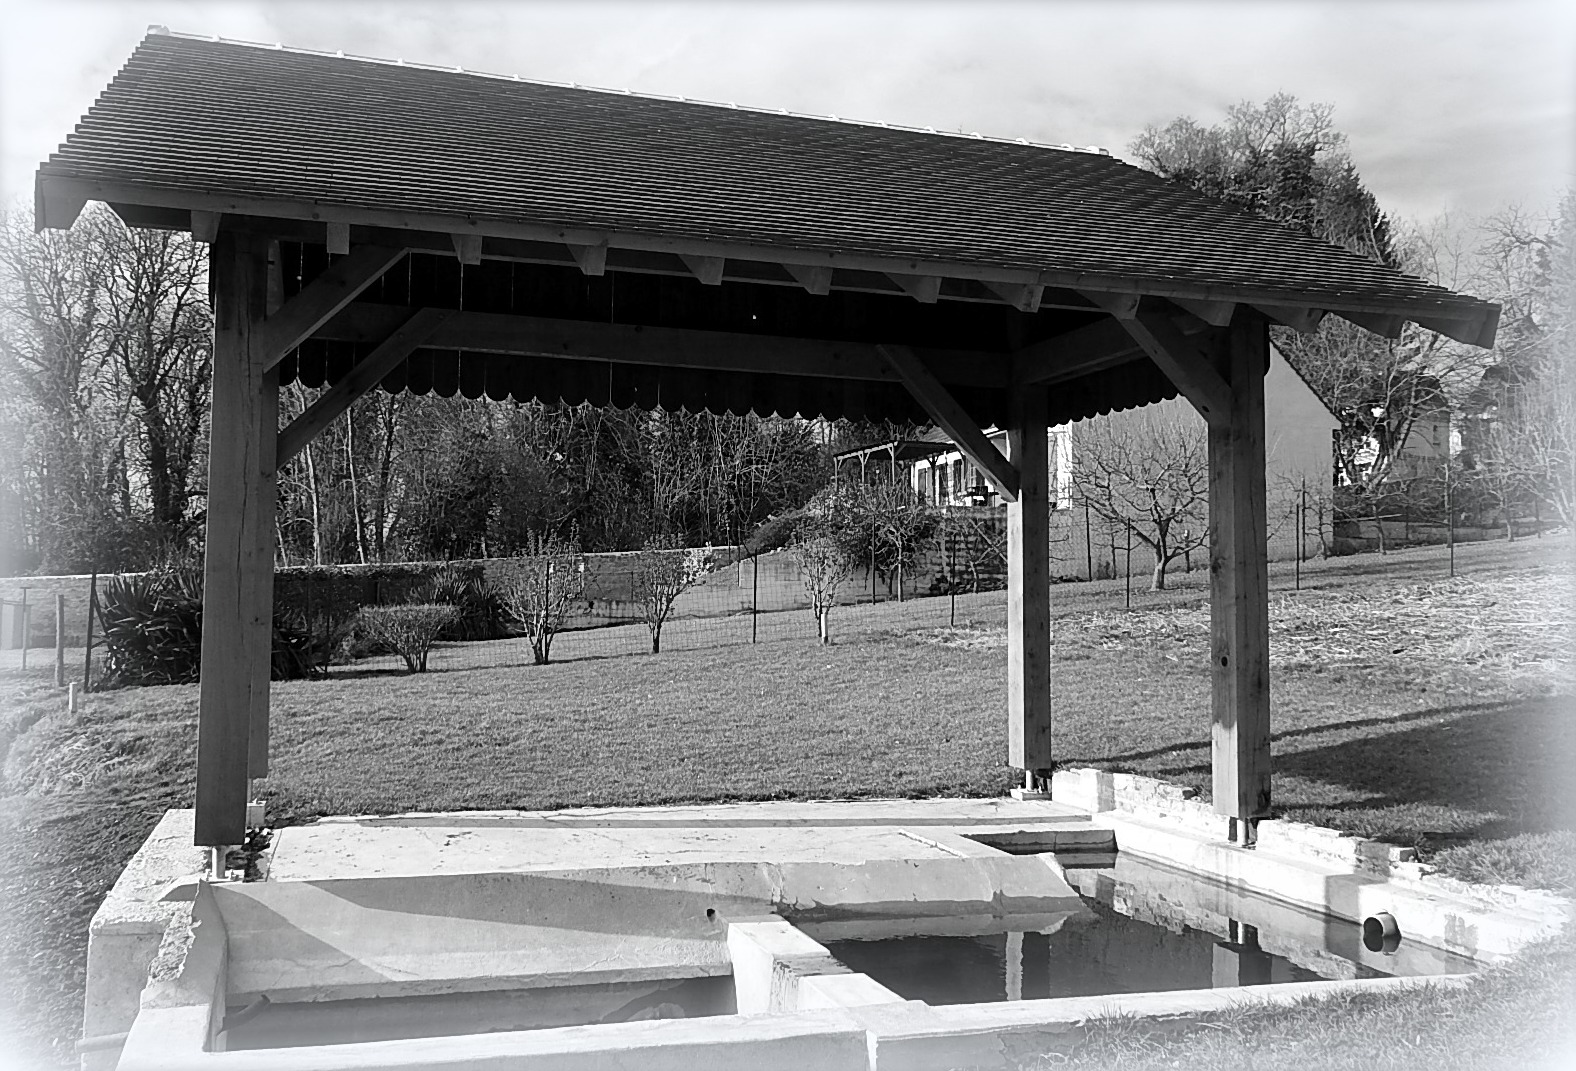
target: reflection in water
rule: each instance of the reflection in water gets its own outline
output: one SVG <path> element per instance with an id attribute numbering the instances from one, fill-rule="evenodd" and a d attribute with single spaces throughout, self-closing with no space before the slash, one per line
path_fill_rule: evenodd
<path id="1" fill-rule="evenodd" d="M 922 936 L 825 942 L 831 953 L 856 972 L 865 973 L 903 997 L 933 1004 L 981 1003 L 1008 1000 L 1082 996 L 1315 980 L 1321 975 L 1261 949 L 1253 927 L 1240 927 L 1229 942 L 1209 933 L 1181 926 L 1177 931 L 1125 917 L 1109 905 L 1090 901 L 1093 919 L 1069 921 L 1054 933 L 1001 933 L 970 937 Z M 1358 976 L 1375 977 L 1381 972 L 1368 970 Z"/>

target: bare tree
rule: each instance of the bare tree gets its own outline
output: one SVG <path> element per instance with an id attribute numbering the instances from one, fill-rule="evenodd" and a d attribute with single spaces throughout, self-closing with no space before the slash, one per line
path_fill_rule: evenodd
<path id="1" fill-rule="evenodd" d="M 652 537 L 636 559 L 633 588 L 636 601 L 640 606 L 651 637 L 653 655 L 660 652 L 661 631 L 677 598 L 699 581 L 707 572 L 706 554 L 685 550 L 671 537 Z"/>
<path id="2" fill-rule="evenodd" d="M 135 403 L 139 446 L 153 527 L 165 539 L 178 544 L 190 533 L 192 484 L 208 407 L 211 378 L 212 319 L 206 291 L 207 258 L 204 246 L 180 232 L 128 229 L 110 213 L 98 211 L 83 221 L 91 240 L 103 246 L 107 296 L 107 346 L 124 390 Z"/>
<path id="3" fill-rule="evenodd" d="M 535 664 L 540 665 L 549 663 L 552 642 L 571 610 L 584 596 L 586 586 L 585 559 L 572 544 L 555 536 L 534 533 L 527 539 L 526 554 L 520 564 L 520 574 L 504 593 L 503 600 L 507 611 L 520 625 L 531 644 Z"/>
<path id="4" fill-rule="evenodd" d="M 819 642 L 824 645 L 830 643 L 829 616 L 840 586 L 852 573 L 855 564 L 829 525 L 812 521 L 806 523 L 797 534 L 791 549 L 800 567 L 802 579 L 817 623 Z"/>
<path id="5" fill-rule="evenodd" d="M 66 572 L 97 566 L 121 538 L 117 490 L 125 485 L 123 415 L 114 396 L 114 376 L 105 350 L 105 251 L 86 221 L 69 231 L 32 232 L 18 216 L 8 214 L 0 223 L 0 384 L 24 404 L 15 415 L 28 425 L 26 467 L 37 482 L 31 490 L 20 489 L 14 500 L 37 510 L 26 522 L 31 547 L 45 570 Z M 6 470 L 23 469 L 12 460 Z"/>
<path id="6" fill-rule="evenodd" d="M 1073 479 L 1075 488 L 1092 513 L 1113 528 L 1126 528 L 1153 553 L 1152 591 L 1165 589 L 1168 563 L 1205 545 L 1207 526 L 1208 455 L 1206 434 L 1200 421 L 1188 421 L 1177 414 L 1138 411 L 1076 425 L 1073 452 Z"/>

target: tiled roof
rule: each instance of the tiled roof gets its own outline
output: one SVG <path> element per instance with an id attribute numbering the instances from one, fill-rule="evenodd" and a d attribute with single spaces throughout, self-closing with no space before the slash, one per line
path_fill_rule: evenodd
<path id="1" fill-rule="evenodd" d="M 156 33 L 147 36 L 67 141 L 40 169 L 40 182 L 69 179 L 270 203 L 308 205 L 330 220 L 338 209 L 593 229 L 619 233 L 1041 272 L 1047 284 L 1099 288 L 1102 281 L 1125 280 L 1175 296 L 1228 297 L 1337 309 L 1473 317 L 1491 308 L 1214 201 L 1107 155 L 962 136 L 951 136 Z"/>

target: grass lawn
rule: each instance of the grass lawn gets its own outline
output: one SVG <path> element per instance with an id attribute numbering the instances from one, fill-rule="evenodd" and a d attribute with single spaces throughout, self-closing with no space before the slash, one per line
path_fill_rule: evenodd
<path id="1" fill-rule="evenodd" d="M 273 774 L 263 785 L 276 821 L 296 822 L 329 813 L 861 796 L 1000 795 L 1013 781 L 1005 757 L 1003 600 L 999 594 L 959 599 L 956 625 L 935 600 L 834 610 L 832 648 L 800 639 L 700 648 L 701 624 L 672 623 L 661 656 L 599 657 L 590 637 L 562 636 L 552 666 L 525 666 L 495 644 L 456 645 L 439 652 L 433 673 L 411 678 L 368 663 L 324 680 L 275 684 Z M 1458 549 L 1464 576 L 1445 578 L 1443 548 L 1316 563 L 1296 593 L 1278 567 L 1272 607 L 1276 805 L 1284 815 L 1419 846 L 1436 864 L 1461 876 L 1570 889 L 1576 718 L 1571 708 L 1571 543 L 1553 539 Z M 86 926 L 100 898 L 165 807 L 189 805 L 197 696 L 195 685 L 89 695 L 74 718 L 41 669 L 1 675 L 0 744 L 8 744 L 0 809 L 0 1018 L 18 1066 L 67 1066 L 80 1015 Z M 1123 610 L 1120 581 L 1056 588 L 1056 741 L 1060 761 L 1158 775 L 1208 791 L 1208 684 L 1204 578 L 1197 572 Z M 1496 1021 L 1546 1047 L 1559 1031 L 1539 1016 L 1570 987 L 1572 953 L 1568 947 L 1493 978 L 1504 1000 L 1435 993 L 1316 1011 L 1245 1013 L 1164 1043 L 1120 1024 L 1099 1027 L 1070 1059 L 1095 1067 L 1102 1052 L 1138 1066 L 1472 1066 L 1413 1044 L 1414 1063 L 1365 1063 L 1338 1039 L 1363 1040 L 1361 1022 L 1426 1014 L 1431 1031 L 1464 1053 L 1515 1054 L 1515 1046 L 1472 1047 Z M 1334 1062 L 1318 1063 L 1300 1038 L 1316 1035 L 1325 1022 Z"/>

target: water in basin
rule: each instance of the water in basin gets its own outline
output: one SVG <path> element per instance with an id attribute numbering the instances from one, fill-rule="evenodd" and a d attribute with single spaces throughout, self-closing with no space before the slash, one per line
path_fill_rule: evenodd
<path id="1" fill-rule="evenodd" d="M 938 1005 L 1213 988 L 1287 982 L 1465 973 L 1475 966 L 1471 959 L 1406 940 L 1387 953 L 1366 949 L 1361 924 L 1330 917 L 1143 860 L 1119 856 L 1112 865 L 1066 871 L 1090 911 L 1048 932 L 1007 931 L 974 936 L 913 935 L 870 939 L 821 939 L 830 952 L 853 971 L 867 974 L 902 997 Z"/>
<path id="2" fill-rule="evenodd" d="M 267 1004 L 225 1031 L 224 1048 L 234 1050 L 383 1041 L 658 1019 L 734 1014 L 735 1006 L 732 976 L 653 981 L 329 1001 Z M 232 1005 L 228 1015 L 237 1018 L 242 1010 Z"/>

